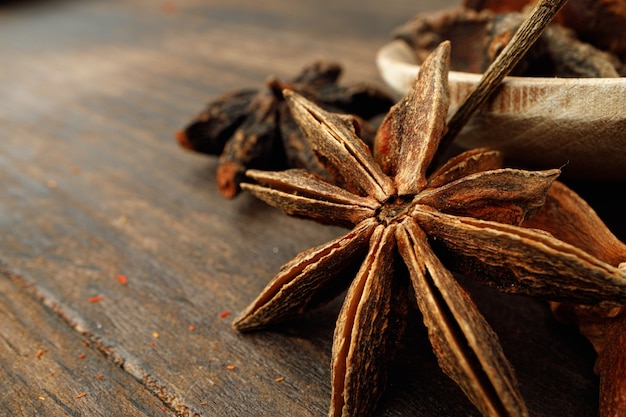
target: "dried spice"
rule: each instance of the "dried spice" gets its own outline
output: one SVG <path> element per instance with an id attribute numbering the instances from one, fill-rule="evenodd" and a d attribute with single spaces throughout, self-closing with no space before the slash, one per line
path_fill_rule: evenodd
<path id="1" fill-rule="evenodd" d="M 302 168 L 324 176 L 324 170 L 315 157 L 286 106 L 282 93 L 283 89 L 295 91 L 329 110 L 352 114 L 367 119 L 386 113 L 394 101 L 381 90 L 363 83 L 342 86 L 337 83 L 343 69 L 334 62 L 318 61 L 307 67 L 290 82 L 284 83 L 272 76 L 266 82 L 266 88 L 259 90 L 241 90 L 224 94 L 216 99 L 183 130 L 177 134 L 178 143 L 185 148 L 210 155 L 220 155 L 217 180 L 220 193 L 226 198 L 231 198 L 238 194 L 246 169 L 269 169 Z M 370 132 L 370 143 L 376 130 L 364 123 L 364 128 Z"/>
<path id="2" fill-rule="evenodd" d="M 589 339 L 598 355 L 595 370 L 600 379 L 600 417 L 615 417 L 626 409 L 626 342 L 626 306 L 593 306 L 564 303 L 553 303 L 553 308 L 557 317 L 564 321 L 577 323 L 583 335 Z M 540 229 L 549 232 L 557 238 L 573 245 L 609 264 L 624 270 L 626 265 L 626 245 L 618 239 L 606 226 L 591 207 L 574 192 L 561 183 L 555 183 L 551 188 L 544 206 L 530 219 L 525 222 L 523 226 Z"/>
<path id="3" fill-rule="evenodd" d="M 478 11 L 462 8 L 454 8 L 420 14 L 396 30 L 394 36 L 407 42 L 416 52 L 419 62 L 443 39 L 451 40 L 456 47 L 453 54 L 451 66 L 452 70 L 475 73 L 482 73 L 508 43 L 524 19 L 524 15 L 518 12 L 496 13 L 489 9 Z M 618 77 L 621 63 L 617 57 L 580 40 L 573 31 L 559 25 L 553 24 L 545 30 L 530 51 L 510 74 L 519 76 L 576 77 L 601 78 Z"/>
<path id="4" fill-rule="evenodd" d="M 559 14 L 555 17 L 555 21 L 574 30 L 580 39 L 590 43 L 599 48 L 616 54 L 622 58 L 626 57 L 626 2 L 622 0 L 570 0 Z M 488 9 L 497 12 L 519 11 L 530 4 L 534 4 L 536 0 L 464 0 L 464 6 L 477 10 Z"/>
<path id="5" fill-rule="evenodd" d="M 467 151 L 426 175 L 446 128 L 445 121 L 448 109 L 447 75 L 449 60 L 449 43 L 444 43 L 425 61 L 410 93 L 392 109 L 378 131 L 373 156 L 360 138 L 356 119 L 326 111 L 293 92 L 284 92 L 296 120 L 310 140 L 316 156 L 340 186 L 333 185 L 302 169 L 279 172 L 248 171 L 257 184 L 243 184 L 244 188 L 290 215 L 351 228 L 346 235 L 304 252 L 283 267 L 262 293 L 233 324 L 240 331 L 259 329 L 296 316 L 349 288 L 335 330 L 332 355 L 332 394 L 330 416 L 364 416 L 372 413 L 383 389 L 386 365 L 401 333 L 409 302 L 417 302 L 441 368 L 455 381 L 484 416 L 528 416 L 513 373 L 495 335 L 470 298 L 441 261 L 508 293 L 519 293 L 578 302 L 626 301 L 626 273 L 575 247 L 542 232 L 517 226 L 542 205 L 559 171 L 553 170 L 535 172 L 501 168 L 498 152 L 481 149 Z"/>

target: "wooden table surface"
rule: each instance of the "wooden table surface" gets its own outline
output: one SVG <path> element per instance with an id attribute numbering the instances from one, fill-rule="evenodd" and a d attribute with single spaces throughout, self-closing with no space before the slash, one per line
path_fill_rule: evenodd
<path id="1" fill-rule="evenodd" d="M 417 12 L 458 3 L 452 0 L 330 1 L 178 0 L 174 1 L 124 0 L 0 1 L 0 359 L 0 416 L 324 416 L 330 401 L 330 347 L 340 299 L 294 323 L 269 331 L 242 335 L 231 329 L 231 319 L 257 295 L 280 266 L 300 251 L 335 237 L 340 230 L 289 218 L 244 194 L 231 202 L 220 198 L 215 183 L 216 159 L 183 151 L 175 142 L 173 134 L 222 91 L 259 86 L 270 73 L 286 79 L 320 56 L 340 61 L 346 69 L 344 80 L 366 80 L 382 86 L 374 61 L 376 50 L 389 40 L 390 30 Z M 495 329 L 518 377 L 532 416 L 596 416 L 598 383 L 593 372 L 594 351 L 575 329 L 556 323 L 543 301 L 505 295 L 467 283 L 482 311 Z M 377 416 L 478 416 L 459 390 L 439 369 L 418 318 L 411 322 Z M 125 286 L 116 276 L 126 276 Z"/>

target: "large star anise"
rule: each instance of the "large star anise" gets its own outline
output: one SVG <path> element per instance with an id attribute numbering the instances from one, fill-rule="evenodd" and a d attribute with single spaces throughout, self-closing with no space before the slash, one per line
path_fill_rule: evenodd
<path id="1" fill-rule="evenodd" d="M 349 288 L 336 325 L 332 353 L 332 395 L 329 416 L 364 416 L 372 413 L 384 389 L 385 361 L 391 357 L 412 296 L 416 299 L 441 368 L 455 381 L 484 416 L 528 416 L 516 380 L 495 334 L 470 298 L 441 260 L 455 260 L 452 265 L 502 290 L 595 303 L 601 300 L 626 301 L 626 273 L 544 232 L 517 226 L 532 212 L 541 207 L 559 170 L 531 171 L 501 168 L 498 153 L 483 149 L 466 151 L 427 176 L 427 172 L 445 129 L 448 106 L 447 80 L 450 45 L 445 42 L 425 61 L 410 93 L 391 110 L 378 132 L 373 156 L 358 136 L 359 127 L 351 117 L 329 113 L 296 94 L 285 92 L 290 108 L 322 164 L 342 187 L 336 186 L 302 170 L 278 172 L 248 171 L 259 184 L 244 184 L 245 189 L 288 214 L 352 228 L 346 235 L 304 252 L 283 267 L 262 293 L 234 323 L 236 329 L 244 331 L 262 328 L 299 314 Z"/>

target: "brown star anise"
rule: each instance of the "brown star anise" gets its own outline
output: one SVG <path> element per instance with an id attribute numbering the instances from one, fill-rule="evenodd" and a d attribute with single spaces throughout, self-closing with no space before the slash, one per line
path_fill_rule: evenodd
<path id="1" fill-rule="evenodd" d="M 177 140 L 184 148 L 206 154 L 220 155 L 217 176 L 218 189 L 224 198 L 233 198 L 239 193 L 241 181 L 245 179 L 245 171 L 249 168 L 271 170 L 291 168 L 303 168 L 320 175 L 325 175 L 324 169 L 318 162 L 290 113 L 282 93 L 283 89 L 295 91 L 328 110 L 353 114 L 365 119 L 385 114 L 393 104 L 393 100 L 379 89 L 364 83 L 356 83 L 343 86 L 337 83 L 342 71 L 341 66 L 335 62 L 317 61 L 303 69 L 299 75 L 286 84 L 275 77 L 266 79 L 266 88 L 241 90 L 226 93 L 212 101 L 184 130 L 177 133 Z M 375 130 L 364 123 L 372 141 Z"/>
<path id="2" fill-rule="evenodd" d="M 517 381 L 494 333 L 469 296 L 442 262 L 455 259 L 454 266 L 502 290 L 596 303 L 602 300 L 626 301 L 626 273 L 546 233 L 518 226 L 528 215 L 543 205 L 549 189 L 558 175 L 559 170 L 531 171 L 500 168 L 499 153 L 484 149 L 470 150 L 450 160 L 431 174 L 426 174 L 447 126 L 449 43 L 443 43 L 425 60 L 411 92 L 393 107 L 378 131 L 373 155 L 359 137 L 359 126 L 352 117 L 330 113 L 294 93 L 284 92 L 295 118 L 311 142 L 311 147 L 341 188 L 303 170 L 278 172 L 248 171 L 248 175 L 259 183 L 242 185 L 254 195 L 290 215 L 353 228 L 343 236 L 302 253 L 286 265 L 233 325 L 242 331 L 262 328 L 292 317 L 336 295 L 349 286 L 335 329 L 332 353 L 332 394 L 329 416 L 364 416 L 372 413 L 384 389 L 385 363 L 392 355 L 411 298 L 416 300 L 440 365 L 485 416 L 528 416 L 527 410 L 517 388 Z"/>

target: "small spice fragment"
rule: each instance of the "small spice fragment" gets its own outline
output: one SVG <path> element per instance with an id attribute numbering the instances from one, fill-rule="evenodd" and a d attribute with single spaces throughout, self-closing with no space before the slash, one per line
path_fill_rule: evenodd
<path id="1" fill-rule="evenodd" d="M 194 325 L 189 325 L 188 327 L 189 331 L 193 331 L 192 332 L 196 330 L 194 329 L 196 329 Z"/>
<path id="2" fill-rule="evenodd" d="M 94 296 L 89 298 L 88 297 L 88 302 L 91 303 L 97 303 L 102 301 L 103 299 L 103 297 L 101 296 Z"/>
<path id="3" fill-rule="evenodd" d="M 161 11 L 165 14 L 172 15 L 170 14 L 175 14 L 178 10 L 176 3 L 172 1 L 166 1 L 161 4 Z"/>
<path id="4" fill-rule="evenodd" d="M 104 378 L 102 374 L 99 374 L 95 377 L 99 380 L 103 380 L 103 378 Z"/>
<path id="5" fill-rule="evenodd" d="M 81 393 L 75 396 L 76 399 L 79 399 L 84 397 L 88 394 L 86 392 L 82 392 L 84 393 Z"/>
<path id="6" fill-rule="evenodd" d="M 228 317 L 231 313 L 231 312 L 226 310 L 226 311 L 221 312 L 219 316 L 220 318 L 224 318 Z"/>
<path id="7" fill-rule="evenodd" d="M 246 168 L 267 169 L 303 168 L 321 175 L 326 175 L 292 117 L 285 103 L 282 90 L 287 89 L 301 94 L 329 110 L 353 114 L 366 119 L 385 113 L 393 103 L 392 99 L 379 89 L 362 83 L 345 86 L 340 86 L 337 81 L 342 71 L 341 66 L 333 62 L 318 61 L 304 68 L 301 73 L 289 82 L 285 83 L 274 77 L 267 78 L 265 90 L 241 90 L 224 94 L 216 99 L 182 131 L 177 133 L 176 138 L 180 145 L 187 149 L 212 155 L 220 155 L 217 181 L 220 192 L 224 198 L 232 198 L 239 193 L 241 181 L 245 178 Z M 372 140 L 374 130 L 364 123 L 362 128 L 368 130 Z"/>
<path id="8" fill-rule="evenodd" d="M 231 370 L 231 371 L 236 369 L 236 366 L 232 365 L 227 365 L 226 368 L 227 370 Z"/>
<path id="9" fill-rule="evenodd" d="M 35 354 L 35 358 L 40 359 L 43 355 L 45 352 L 45 350 L 43 349 L 38 349 L 36 353 Z"/>
<path id="10" fill-rule="evenodd" d="M 119 274 L 118 275 L 117 273 L 116 278 L 120 284 L 125 285 L 127 285 L 128 281 L 125 275 Z"/>
<path id="11" fill-rule="evenodd" d="M 87 355 L 84 353 L 79 355 L 79 359 L 85 359 Z"/>
<path id="12" fill-rule="evenodd" d="M 276 379 L 275 377 L 275 382 L 281 382 L 285 380 L 285 377 L 277 377 Z"/>
<path id="13" fill-rule="evenodd" d="M 158 337 L 160 336 L 158 332 L 154 331 L 152 334 L 152 337 L 156 339 L 156 338 L 160 338 Z"/>

